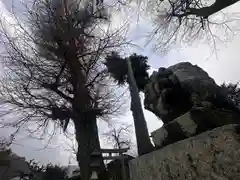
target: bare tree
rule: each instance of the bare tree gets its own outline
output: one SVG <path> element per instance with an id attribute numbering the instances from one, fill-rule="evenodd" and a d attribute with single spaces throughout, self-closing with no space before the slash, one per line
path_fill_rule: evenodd
<path id="1" fill-rule="evenodd" d="M 2 43 L 6 50 L 2 55 L 3 64 L 5 69 L 5 74 L 1 81 L 1 89 L 0 89 L 2 113 L 3 118 L 2 123 L 4 127 L 8 126 L 16 128 L 18 132 L 21 128 L 27 128 L 30 134 L 38 133 L 40 129 L 43 135 L 51 131 L 51 137 L 59 126 L 65 131 L 71 121 L 74 126 L 76 140 L 78 144 L 77 158 L 81 171 L 82 180 L 88 180 L 91 172 L 90 166 L 91 162 L 90 155 L 92 151 L 100 149 L 97 126 L 96 122 L 98 118 L 106 118 L 110 115 L 118 114 L 121 103 L 121 95 L 117 97 L 102 63 L 105 55 L 114 50 L 119 48 L 126 43 L 123 37 L 125 31 L 124 27 L 113 32 L 109 23 L 110 20 L 103 7 L 93 12 L 93 7 L 90 3 L 82 4 L 74 4 L 68 5 L 65 0 L 59 9 L 54 6 L 50 0 L 45 1 L 37 0 L 33 2 L 32 7 L 28 6 L 27 19 L 26 23 L 17 22 L 14 27 L 3 27 L 2 38 Z M 105 172 L 105 167 L 102 158 L 99 161 L 100 172 Z M 54 122 L 53 127 L 49 128 L 50 122 Z"/>
<path id="2" fill-rule="evenodd" d="M 133 140 L 133 129 L 132 125 L 122 123 L 120 124 L 109 125 L 109 130 L 103 133 L 102 132 L 102 137 L 104 138 L 106 142 L 112 146 L 117 149 L 126 148 L 130 148 L 128 152 L 126 153 L 132 156 L 136 157 L 138 153 L 137 152 L 137 147 Z"/>
<path id="3" fill-rule="evenodd" d="M 12 142 L 14 138 L 13 136 L 10 136 L 10 138 L 2 137 L 0 137 L 0 150 L 7 149 L 9 148 L 12 143 Z"/>
<path id="4" fill-rule="evenodd" d="M 113 146 L 113 148 L 119 149 L 123 148 L 127 148 L 131 146 L 132 142 L 131 137 L 132 129 L 131 131 L 132 125 L 121 124 L 119 127 L 114 126 L 116 125 L 111 125 L 109 130 L 101 135 L 107 139 L 107 142 L 110 142 Z"/>
<path id="5" fill-rule="evenodd" d="M 153 31 L 149 35 L 147 39 L 148 42 L 154 42 L 156 50 L 162 53 L 166 53 L 175 43 L 186 44 L 190 45 L 197 40 L 206 43 L 208 43 L 215 51 L 216 47 L 216 42 L 225 42 L 231 38 L 235 33 L 230 24 L 235 20 L 240 20 L 237 14 L 232 15 L 228 15 L 225 13 L 219 13 L 227 7 L 236 3 L 239 0 L 228 1 L 214 0 L 216 1 L 194 0 L 171 0 L 149 1 L 147 0 L 144 6 L 146 8 L 142 11 L 150 18 L 153 24 Z M 221 18 L 217 18 L 214 16 L 217 12 Z M 220 30 L 223 34 L 221 38 L 218 33 Z"/>

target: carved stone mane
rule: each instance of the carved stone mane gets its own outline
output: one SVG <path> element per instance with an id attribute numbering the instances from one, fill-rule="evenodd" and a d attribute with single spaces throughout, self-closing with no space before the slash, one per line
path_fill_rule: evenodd
<path id="1" fill-rule="evenodd" d="M 166 68 L 159 68 L 157 72 L 153 72 L 148 83 L 145 87 L 145 97 L 144 104 L 145 108 L 149 110 L 158 116 L 165 124 L 185 113 L 194 107 L 202 107 L 209 106 L 220 109 L 227 109 L 239 113 L 240 112 L 227 97 L 221 87 L 217 85 L 213 79 L 204 70 L 199 67 L 188 62 L 182 62 Z"/>

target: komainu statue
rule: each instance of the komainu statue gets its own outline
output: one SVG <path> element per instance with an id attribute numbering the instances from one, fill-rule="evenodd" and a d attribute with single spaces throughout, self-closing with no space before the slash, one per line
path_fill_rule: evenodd
<path id="1" fill-rule="evenodd" d="M 215 83 L 215 82 L 204 70 L 199 67 L 188 62 L 182 62 L 166 68 L 159 68 L 157 72 L 153 72 L 148 83 L 145 87 L 145 94 L 144 105 L 146 109 L 152 112 L 156 115 L 166 124 L 187 112 L 193 108 L 209 108 L 221 110 L 228 110 L 239 115 L 240 115 L 240 111 L 227 97 L 227 95 L 223 89 Z"/>

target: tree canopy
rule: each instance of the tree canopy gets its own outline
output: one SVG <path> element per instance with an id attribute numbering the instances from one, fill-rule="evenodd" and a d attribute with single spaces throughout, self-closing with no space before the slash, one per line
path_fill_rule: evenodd
<path id="1" fill-rule="evenodd" d="M 111 52 L 113 53 L 109 55 L 106 57 L 106 61 L 105 64 L 108 68 L 108 71 L 116 82 L 120 85 L 122 85 L 126 84 L 128 80 L 127 75 L 128 72 L 126 60 L 128 58 L 130 61 L 132 66 L 133 74 L 137 84 L 139 91 L 143 91 L 145 85 L 148 80 L 149 76 L 147 70 L 149 70 L 150 67 L 147 62 L 148 61 L 148 57 L 142 55 L 138 55 L 135 53 L 132 54 L 128 57 L 122 57 L 116 52 Z"/>

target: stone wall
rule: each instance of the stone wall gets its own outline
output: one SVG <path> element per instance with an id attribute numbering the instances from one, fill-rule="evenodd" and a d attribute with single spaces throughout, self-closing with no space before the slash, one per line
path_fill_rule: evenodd
<path id="1" fill-rule="evenodd" d="M 219 127 L 190 138 L 182 140 L 150 153 L 133 160 L 129 163 L 131 180 L 205 180 L 209 179 L 214 180 L 235 180 L 240 179 L 240 125 L 224 125 L 226 126 Z"/>
<path id="2" fill-rule="evenodd" d="M 209 130 L 229 124 L 239 124 L 239 115 L 236 114 L 230 111 L 224 110 L 215 110 L 200 108 L 194 108 L 192 109 L 186 113 L 151 133 L 152 138 L 155 145 L 158 149 L 181 140 L 191 137 Z"/>

